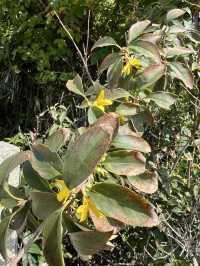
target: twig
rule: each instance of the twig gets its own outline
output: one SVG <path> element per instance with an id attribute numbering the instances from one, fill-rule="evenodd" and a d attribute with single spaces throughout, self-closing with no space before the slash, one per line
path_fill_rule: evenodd
<path id="1" fill-rule="evenodd" d="M 55 14 L 59 22 L 65 31 L 68 35 L 73 44 L 77 51 L 81 60 L 82 60 L 83 65 L 85 69 L 89 79 L 92 85 L 93 83 L 94 85 L 94 82 L 91 76 L 88 68 L 87 63 L 84 58 L 74 39 L 71 34 L 63 23 L 58 14 L 54 9 L 54 14 Z"/>

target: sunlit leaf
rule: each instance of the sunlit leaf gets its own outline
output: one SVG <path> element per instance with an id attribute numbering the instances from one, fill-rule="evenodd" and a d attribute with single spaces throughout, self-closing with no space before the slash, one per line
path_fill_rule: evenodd
<path id="1" fill-rule="evenodd" d="M 46 179 L 50 179 L 57 178 L 62 176 L 62 162 L 60 158 L 57 153 L 50 151 L 48 147 L 46 145 L 40 144 L 36 144 L 38 145 L 33 145 L 32 150 L 33 150 L 33 154 L 31 157 L 31 158 L 30 162 L 34 170 L 42 177 Z"/>
<path id="2" fill-rule="evenodd" d="M 137 175 L 145 172 L 145 160 L 144 156 L 140 153 L 139 152 L 127 151 L 116 151 L 108 153 L 108 154 L 103 162 L 103 164 L 106 170 L 113 173 L 117 175 L 123 175 L 128 176 Z"/>
<path id="3" fill-rule="evenodd" d="M 188 49 L 190 48 L 180 47 L 182 46 L 178 47 L 178 46 L 176 47 L 167 47 L 163 49 L 165 56 L 165 57 L 170 58 L 178 56 L 183 56 L 188 55 L 194 52 L 192 51 L 194 50 Z"/>
<path id="4" fill-rule="evenodd" d="M 116 148 L 128 150 L 132 150 L 139 151 L 144 153 L 148 153 L 152 151 L 151 150 L 150 146 L 144 139 L 139 136 L 132 134 L 130 135 L 117 135 L 113 140 L 112 145 L 116 147 Z"/>
<path id="5" fill-rule="evenodd" d="M 171 21 L 175 19 L 179 18 L 179 17 L 184 15 L 186 11 L 182 9 L 180 9 L 176 8 L 178 9 L 173 9 L 168 12 L 167 15 L 167 21 Z"/>
<path id="6" fill-rule="evenodd" d="M 73 188 L 79 185 L 88 178 L 93 171 L 99 161 L 104 154 L 108 149 L 118 127 L 118 120 L 116 114 L 108 113 L 103 116 L 97 120 L 97 122 L 78 138 L 73 145 L 72 144 L 64 158 L 64 178 L 69 187 Z"/>
<path id="7" fill-rule="evenodd" d="M 47 138 L 46 142 L 45 143 L 49 148 L 52 152 L 56 152 L 66 143 L 70 136 L 70 129 L 68 128 L 63 128 L 59 129 Z"/>
<path id="8" fill-rule="evenodd" d="M 71 233 L 70 236 L 70 238 L 74 247 L 80 256 L 91 255 L 92 255 L 98 252 L 99 251 L 104 249 L 107 242 L 111 236 L 112 234 L 112 232 L 108 232 L 90 231 L 83 231 L 81 232 Z"/>
<path id="9" fill-rule="evenodd" d="M 62 248 L 62 211 L 60 210 L 56 210 L 58 211 L 53 212 L 46 220 L 44 224 L 43 231 L 43 235 L 44 239 L 43 244 L 43 250 L 45 258 L 49 266 L 63 266 L 65 265 L 64 260 Z"/>
<path id="10" fill-rule="evenodd" d="M 143 192 L 148 193 L 150 194 L 155 192 L 158 188 L 158 176 L 156 172 L 154 172 L 146 171 L 146 172 L 140 175 L 134 176 L 128 176 L 128 179 L 129 181 L 134 187 Z"/>
<path id="11" fill-rule="evenodd" d="M 176 98 L 173 94 L 166 92 L 154 92 L 156 93 L 151 93 L 148 97 L 149 99 L 153 101 L 160 107 L 164 109 L 169 110 L 171 105 L 175 103 L 176 99 Z"/>
<path id="12" fill-rule="evenodd" d="M 165 71 L 165 65 L 163 64 L 156 64 L 148 67 L 144 70 L 140 77 L 141 83 L 142 81 L 142 86 L 145 87 L 149 86 L 155 83 L 156 82 L 164 75 Z"/>
<path id="13" fill-rule="evenodd" d="M 192 74 L 189 69 L 182 64 L 178 62 L 173 62 L 169 64 L 170 71 L 171 69 L 170 73 L 172 77 L 181 80 L 185 85 L 185 86 L 191 89 L 193 88 L 193 78 Z"/>
<path id="14" fill-rule="evenodd" d="M 93 45 L 93 46 L 91 50 L 94 50 L 96 48 L 108 46 L 115 46 L 119 47 L 113 38 L 112 38 L 108 36 L 101 38 Z"/>
<path id="15" fill-rule="evenodd" d="M 134 226 L 149 227 L 154 226 L 158 224 L 158 218 L 149 202 L 138 194 L 126 188 L 119 185 L 108 183 L 101 183 L 94 185 L 88 193 L 92 200 L 99 209 L 107 216 L 120 221 L 126 224 Z"/>
<path id="16" fill-rule="evenodd" d="M 118 82 L 121 76 L 123 65 L 122 58 L 117 58 L 119 59 L 116 59 L 115 63 L 109 66 L 107 73 L 107 79 L 109 84 L 109 88 L 116 88 L 118 86 Z"/>
<path id="17" fill-rule="evenodd" d="M 68 80 L 66 84 L 66 86 L 68 89 L 68 90 L 85 98 L 85 94 L 84 93 L 82 81 L 81 77 L 77 74 L 75 78 L 72 80 Z"/>
<path id="18" fill-rule="evenodd" d="M 109 66 L 115 63 L 117 59 L 121 58 L 120 54 L 118 53 L 112 53 L 108 55 L 107 55 L 102 62 L 98 70 L 99 74 L 101 74 L 104 70 L 108 69 Z"/>
<path id="19" fill-rule="evenodd" d="M 49 191 L 49 187 L 48 182 L 41 177 L 32 167 L 29 161 L 26 161 L 23 165 L 23 173 L 25 180 L 30 187 L 41 191 L 45 191 L 47 192 Z"/>
<path id="20" fill-rule="evenodd" d="M 158 49 L 157 46 L 152 43 L 147 41 L 139 40 L 140 41 L 134 42 L 129 45 L 130 49 L 139 54 L 146 57 L 150 58 L 156 63 L 160 63 L 161 61 L 161 57 Z"/>
<path id="21" fill-rule="evenodd" d="M 120 115 L 125 116 L 131 116 L 136 114 L 137 113 L 138 105 L 137 105 L 133 103 L 123 103 L 119 105 L 118 105 L 115 111 Z"/>
<path id="22" fill-rule="evenodd" d="M 111 100 L 116 100 L 122 98 L 131 96 L 131 94 L 126 90 L 121 88 L 118 88 L 114 89 L 106 89 L 105 92 L 105 98 L 107 98 Z"/>
<path id="23" fill-rule="evenodd" d="M 135 39 L 144 32 L 144 30 L 152 23 L 148 20 L 143 20 L 145 21 L 140 21 L 136 23 L 131 26 L 128 32 L 128 43 L 129 43 Z"/>
<path id="24" fill-rule="evenodd" d="M 57 200 L 56 195 L 55 193 L 43 192 L 31 192 L 32 208 L 33 212 L 38 218 L 43 220 L 49 216 L 50 214 L 59 209 L 62 205 L 62 203 L 61 203 Z"/>
<path id="25" fill-rule="evenodd" d="M 4 218 L 0 221 L 0 254 L 1 254 L 5 261 L 7 261 L 8 254 L 7 253 L 7 244 L 6 246 L 7 241 L 8 227 L 9 229 L 10 220 L 12 219 L 12 215 L 8 216 Z"/>
<path id="26" fill-rule="evenodd" d="M 9 157 L 3 161 L 0 165 L 0 183 L 1 185 L 3 181 L 9 177 L 10 172 L 16 168 L 17 166 L 21 164 L 25 161 L 30 159 L 31 152 L 27 151 L 22 151 L 20 152 L 15 154 Z"/>

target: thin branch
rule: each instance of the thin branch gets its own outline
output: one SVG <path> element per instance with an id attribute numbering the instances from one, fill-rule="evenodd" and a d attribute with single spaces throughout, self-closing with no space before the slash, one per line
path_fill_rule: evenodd
<path id="1" fill-rule="evenodd" d="M 59 22 L 65 31 L 68 35 L 73 44 L 77 51 L 81 60 L 82 60 L 83 65 L 85 69 L 89 79 L 92 85 L 93 83 L 94 85 L 94 82 L 91 76 L 88 68 L 87 63 L 84 58 L 74 39 L 71 34 L 63 23 L 57 12 L 54 9 L 54 14 L 55 14 Z"/>

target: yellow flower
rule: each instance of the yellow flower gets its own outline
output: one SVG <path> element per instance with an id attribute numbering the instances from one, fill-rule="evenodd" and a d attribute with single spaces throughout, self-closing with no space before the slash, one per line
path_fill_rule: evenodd
<path id="1" fill-rule="evenodd" d="M 118 119 L 119 119 L 119 123 L 120 125 L 124 125 L 126 123 L 126 119 L 125 116 L 121 115 L 120 115 Z"/>
<path id="2" fill-rule="evenodd" d="M 122 70 L 122 74 L 125 76 L 126 76 L 130 75 L 132 71 L 132 67 L 134 67 L 136 69 L 140 69 L 142 65 L 140 60 L 139 60 L 135 58 L 131 59 L 128 59 Z"/>
<path id="3" fill-rule="evenodd" d="M 101 89 L 99 93 L 99 94 L 96 99 L 93 103 L 93 106 L 98 108 L 103 111 L 105 110 L 105 106 L 113 105 L 111 104 L 113 103 L 112 100 L 108 99 L 105 98 L 105 93 L 104 89 Z"/>
<path id="4" fill-rule="evenodd" d="M 65 203 L 69 197 L 70 193 L 70 191 L 66 185 L 64 181 L 65 180 L 56 179 L 54 183 L 51 185 L 52 189 L 56 192 L 57 199 L 60 203 L 61 202 Z"/>
<path id="5" fill-rule="evenodd" d="M 93 202 L 91 201 L 90 197 L 86 196 L 84 196 L 83 200 L 83 204 L 78 207 L 76 211 L 76 214 L 77 216 L 80 220 L 80 222 L 84 222 L 88 217 L 89 213 L 89 211 L 92 211 L 93 212 L 95 216 L 99 218 L 104 216 L 97 208 Z"/>

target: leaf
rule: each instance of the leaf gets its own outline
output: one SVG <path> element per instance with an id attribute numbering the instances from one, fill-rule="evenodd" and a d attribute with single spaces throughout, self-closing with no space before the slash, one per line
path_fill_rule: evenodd
<path id="1" fill-rule="evenodd" d="M 135 52 L 143 56 L 150 58 L 156 63 L 160 63 L 161 61 L 161 57 L 158 49 L 157 46 L 152 43 L 147 41 L 139 40 L 139 41 L 131 43 L 130 43 L 128 47 Z"/>
<path id="2" fill-rule="evenodd" d="M 164 53 L 166 58 L 170 58 L 178 56 L 183 56 L 188 55 L 194 52 L 193 51 L 193 50 L 188 48 L 182 47 L 176 46 L 178 47 L 168 47 L 163 49 Z"/>
<path id="3" fill-rule="evenodd" d="M 84 93 L 82 81 L 81 77 L 77 74 L 73 80 L 68 80 L 66 84 L 66 86 L 68 89 L 70 91 L 85 98 L 85 94 Z"/>
<path id="4" fill-rule="evenodd" d="M 10 227 L 13 231 L 14 230 L 18 231 L 18 233 L 23 231 L 24 227 L 26 224 L 27 217 L 30 209 L 30 202 L 27 202 L 15 212 L 10 222 Z"/>
<path id="5" fill-rule="evenodd" d="M 156 82 L 164 75 L 165 71 L 165 65 L 163 64 L 156 64 L 148 67 L 144 70 L 140 77 L 141 83 L 142 81 L 142 86 L 145 87 L 149 86 L 155 83 Z"/>
<path id="6" fill-rule="evenodd" d="M 59 202 L 56 197 L 56 194 L 52 192 L 53 193 L 45 192 L 37 192 L 33 191 L 35 192 L 31 192 L 32 208 L 32 210 L 35 216 L 42 220 L 46 219 L 49 215 L 58 209 L 62 207 L 62 203 Z"/>
<path id="7" fill-rule="evenodd" d="M 106 170 L 113 173 L 117 175 L 123 175 L 128 176 L 137 175 L 145 172 L 145 160 L 144 156 L 140 153 L 131 151 L 132 152 L 124 151 L 115 151 L 108 153 L 108 154 L 103 162 L 103 164 Z"/>
<path id="8" fill-rule="evenodd" d="M 131 26 L 128 32 L 128 43 L 129 43 L 135 39 L 144 32 L 144 30 L 152 23 L 148 20 L 143 20 L 145 21 L 140 21 L 136 23 Z"/>
<path id="9" fill-rule="evenodd" d="M 156 172 L 154 172 L 146 171 L 146 172 L 140 175 L 136 176 L 128 176 L 128 179 L 131 184 L 136 188 L 141 191 L 145 193 L 149 193 L 150 194 L 156 192 L 158 188 L 158 176 Z"/>
<path id="10" fill-rule="evenodd" d="M 8 178 L 11 171 L 15 169 L 18 165 L 22 164 L 24 161 L 29 160 L 31 152 L 27 151 L 21 151 L 9 157 L 3 161 L 0 165 L 0 185 L 2 184 L 4 180 Z"/>
<path id="11" fill-rule="evenodd" d="M 73 145 L 72 144 L 64 158 L 64 178 L 69 187 L 73 188 L 79 185 L 88 178 L 90 174 L 91 174 L 103 155 L 107 151 L 114 136 L 117 130 L 118 126 L 118 119 L 116 115 L 117 114 L 109 113 L 103 116 L 97 120 L 97 122 L 78 138 Z"/>
<path id="12" fill-rule="evenodd" d="M 0 225 L 0 253 L 4 259 L 6 262 L 7 260 L 7 249 L 6 245 L 7 241 L 8 227 L 9 229 L 10 220 L 12 219 L 12 215 L 8 216 L 7 216 L 1 220 Z"/>
<path id="13" fill-rule="evenodd" d="M 52 152 L 56 152 L 59 151 L 60 148 L 65 145 L 67 141 L 68 141 L 70 136 L 70 132 L 71 132 L 69 128 L 61 128 L 59 129 L 48 137 L 45 143 L 49 148 Z"/>
<path id="14" fill-rule="evenodd" d="M 186 13 L 186 11 L 182 9 L 174 9 L 170 10 L 167 14 L 167 21 L 171 21 L 178 18 Z"/>
<path id="15" fill-rule="evenodd" d="M 136 193 L 122 186 L 111 183 L 102 182 L 97 184 L 92 187 L 88 194 L 99 210 L 103 212 L 105 216 L 118 220 L 126 224 L 134 226 L 146 227 L 150 227 L 158 225 L 158 219 L 156 214 L 151 206 L 147 200 Z"/>
<path id="16" fill-rule="evenodd" d="M 113 139 L 112 144 L 114 146 L 119 149 L 131 150 L 138 151 L 145 153 L 147 153 L 151 152 L 151 148 L 147 142 L 142 138 L 139 136 L 132 134 L 130 135 L 118 135 Z"/>
<path id="17" fill-rule="evenodd" d="M 88 121 L 90 125 L 95 123 L 98 119 L 99 118 L 104 114 L 104 112 L 98 108 L 96 107 L 90 107 L 88 110 Z"/>
<path id="18" fill-rule="evenodd" d="M 64 260 L 62 248 L 62 210 L 58 210 L 54 212 L 46 219 L 43 230 L 43 240 L 44 238 L 43 245 L 43 250 L 45 258 L 49 266 L 63 266 L 65 265 Z"/>
<path id="19" fill-rule="evenodd" d="M 114 230 L 114 227 L 110 224 L 108 220 L 105 216 L 99 217 L 97 217 L 90 209 L 89 213 L 93 223 L 96 229 L 97 230 L 101 232 L 109 232 Z"/>
<path id="20" fill-rule="evenodd" d="M 119 49 L 119 47 L 113 38 L 109 37 L 110 36 L 106 36 L 104 37 L 99 39 L 93 46 L 91 50 L 94 50 L 96 48 L 108 46 L 117 46 Z"/>
<path id="21" fill-rule="evenodd" d="M 64 231 L 65 229 L 68 233 L 72 233 L 76 232 L 81 231 L 80 227 L 78 226 L 77 225 L 72 219 L 69 215 L 64 212 L 63 213 L 62 217 L 63 221 L 63 225 Z"/>
<path id="22" fill-rule="evenodd" d="M 50 189 L 49 190 L 49 185 L 47 181 L 42 178 L 32 167 L 29 161 L 26 161 L 23 165 L 23 173 L 25 180 L 30 187 L 41 191 L 46 191 L 47 193 Z"/>
<path id="23" fill-rule="evenodd" d="M 112 232 L 108 232 L 90 231 L 83 231 L 79 232 L 71 233 L 70 236 L 71 241 L 74 247 L 80 256 L 91 255 L 92 255 L 104 249 L 106 244 L 111 236 L 112 234 Z"/>
<path id="24" fill-rule="evenodd" d="M 171 69 L 170 73 L 173 78 L 176 78 L 182 81 L 185 85 L 187 87 L 191 89 L 193 88 L 193 78 L 192 74 L 189 69 L 185 67 L 180 63 L 176 62 L 172 62 L 171 64 L 170 62 L 169 68 Z"/>
<path id="25" fill-rule="evenodd" d="M 52 179 L 57 178 L 62 176 L 62 162 L 60 158 L 57 153 L 50 151 L 48 147 L 45 145 L 42 144 L 32 145 L 33 152 L 30 162 L 34 170 L 42 177 L 49 180 L 50 179 Z"/>
<path id="26" fill-rule="evenodd" d="M 166 92 L 154 92 L 156 93 L 152 93 L 147 97 L 153 101 L 160 107 L 167 110 L 170 110 L 170 106 L 175 103 L 176 99 L 176 98 L 173 94 Z"/>
<path id="27" fill-rule="evenodd" d="M 115 63 L 109 66 L 107 73 L 107 79 L 109 84 L 109 88 L 111 88 L 112 89 L 117 87 L 118 86 L 118 82 L 120 78 L 122 73 L 123 65 L 122 58 L 118 58 L 115 62 Z"/>
<path id="28" fill-rule="evenodd" d="M 105 72 L 106 68 L 107 70 L 109 66 L 115 63 L 115 61 L 119 59 L 120 58 L 121 58 L 120 54 L 118 53 L 112 53 L 108 55 L 107 55 L 102 62 L 98 70 L 99 74 L 103 73 L 104 70 Z"/>
<path id="29" fill-rule="evenodd" d="M 122 98 L 131 96 L 131 95 L 127 90 L 120 88 L 116 88 L 118 89 L 106 89 L 105 92 L 105 98 L 109 99 L 114 101 L 115 100 Z"/>
<path id="30" fill-rule="evenodd" d="M 125 116 L 131 116 L 136 114 L 137 113 L 138 105 L 137 105 L 133 103 L 123 103 L 119 105 L 118 105 L 115 111 L 117 113 L 120 115 Z"/>
<path id="31" fill-rule="evenodd" d="M 143 132 L 145 127 L 148 126 L 149 126 L 153 125 L 154 119 L 151 112 L 148 110 L 144 110 L 146 111 L 143 111 L 137 114 L 132 117 L 132 122 L 134 125 L 134 126 L 138 132 Z"/>

